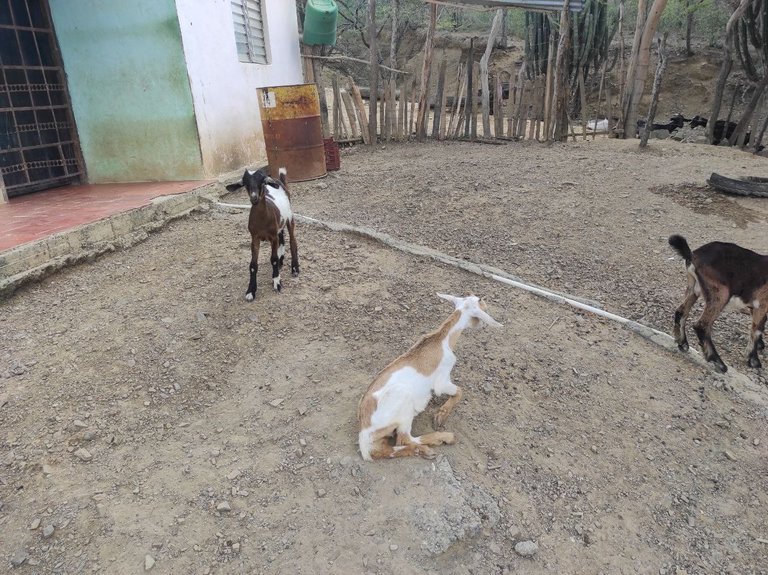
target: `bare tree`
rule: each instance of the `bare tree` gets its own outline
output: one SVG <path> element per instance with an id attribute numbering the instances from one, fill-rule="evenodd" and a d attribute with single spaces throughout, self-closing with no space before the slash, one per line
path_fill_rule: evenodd
<path id="1" fill-rule="evenodd" d="M 644 92 L 649 65 L 652 42 L 662 14 L 668 0 L 654 0 L 646 18 L 641 20 L 640 6 L 645 4 L 644 0 L 640 0 L 638 10 L 638 19 L 630 62 L 628 66 L 626 88 L 622 105 L 624 124 L 624 136 L 626 137 L 628 133 L 633 134 L 637 119 L 637 109 Z"/>

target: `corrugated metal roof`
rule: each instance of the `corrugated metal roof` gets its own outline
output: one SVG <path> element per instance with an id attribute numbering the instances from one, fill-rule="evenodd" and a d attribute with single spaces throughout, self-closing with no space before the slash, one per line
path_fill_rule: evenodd
<path id="1" fill-rule="evenodd" d="M 563 0 L 424 0 L 427 2 L 474 6 L 492 8 L 521 8 L 531 11 L 561 11 L 564 3 Z M 583 8 L 584 0 L 571 0 L 569 8 L 570 12 L 580 12 Z"/>

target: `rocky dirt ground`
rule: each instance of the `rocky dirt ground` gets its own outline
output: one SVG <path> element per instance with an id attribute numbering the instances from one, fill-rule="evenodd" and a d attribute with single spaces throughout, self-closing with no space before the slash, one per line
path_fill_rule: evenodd
<path id="1" fill-rule="evenodd" d="M 267 264 L 260 269 L 260 290 L 254 303 L 244 302 L 249 247 L 244 213 L 209 210 L 173 223 L 138 246 L 67 270 L 24 288 L 0 305 L 0 571 L 20 573 L 219 573 L 494 573 L 768 573 L 768 391 L 764 374 L 745 366 L 748 318 L 735 313 L 717 322 L 715 339 L 728 366 L 748 374 L 758 392 L 748 395 L 725 379 L 614 324 L 422 257 L 410 256 L 360 236 L 304 225 L 298 227 L 302 275 L 286 279 L 280 296 L 270 290 Z M 540 285 L 597 301 L 607 309 L 668 332 L 684 289 L 683 264 L 666 245 L 668 234 L 683 233 L 693 246 L 714 239 L 735 241 L 768 254 L 765 200 L 732 200 L 706 189 L 708 173 L 768 176 L 767 160 L 727 149 L 662 141 L 640 153 L 635 142 L 602 140 L 553 145 L 403 144 L 344 150 L 341 170 L 320 181 L 293 184 L 295 211 L 308 216 L 370 227 L 471 261 L 493 265 Z M 458 435 L 457 445 L 439 447 L 439 458 L 363 463 L 357 451 L 355 413 L 358 400 L 375 373 L 451 312 L 434 292 L 482 294 L 503 329 L 468 331 L 460 339 L 454 379 L 465 396 L 445 426 Z M 430 430 L 430 409 L 416 420 L 416 432 Z"/>

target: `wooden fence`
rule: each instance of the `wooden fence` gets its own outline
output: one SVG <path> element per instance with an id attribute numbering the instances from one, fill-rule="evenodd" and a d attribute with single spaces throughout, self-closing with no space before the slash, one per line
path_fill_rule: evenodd
<path id="1" fill-rule="evenodd" d="M 489 81 L 490 113 L 489 133 L 484 134 L 479 83 L 479 65 L 474 63 L 471 78 L 465 62 L 461 62 L 454 70 L 448 70 L 447 60 L 442 60 L 437 67 L 436 93 L 427 95 L 430 109 L 426 117 L 425 136 L 438 140 L 452 140 L 461 139 L 486 141 L 499 140 L 546 140 L 548 118 L 545 108 L 547 84 L 546 74 L 528 80 L 525 74 L 525 65 L 491 75 Z M 419 83 L 414 76 L 392 73 L 395 81 L 382 83 L 385 89 L 380 91 L 376 107 L 378 113 L 379 141 L 402 141 L 417 137 L 416 122 L 418 111 Z M 327 90 L 329 130 L 336 141 L 341 143 L 358 142 L 370 143 L 368 126 L 370 110 L 368 89 L 359 89 L 351 77 L 332 76 L 332 89 Z M 597 104 L 599 115 L 609 118 L 612 104 L 607 82 L 601 81 Z M 570 121 L 570 135 L 575 140 L 578 136 L 594 138 L 601 130 L 589 129 L 586 118 L 582 118 L 575 127 Z M 447 89 L 449 73 L 454 76 L 451 91 Z M 467 97 L 467 88 L 471 84 L 475 98 Z M 585 110 L 588 102 L 584 101 L 582 105 Z"/>

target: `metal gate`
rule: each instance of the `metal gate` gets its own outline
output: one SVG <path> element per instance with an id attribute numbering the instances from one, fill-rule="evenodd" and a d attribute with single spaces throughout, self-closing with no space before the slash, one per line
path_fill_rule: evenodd
<path id="1" fill-rule="evenodd" d="M 64 74 L 46 0 L 0 0 L 0 173 L 9 197 L 81 181 L 82 162 Z"/>

